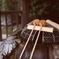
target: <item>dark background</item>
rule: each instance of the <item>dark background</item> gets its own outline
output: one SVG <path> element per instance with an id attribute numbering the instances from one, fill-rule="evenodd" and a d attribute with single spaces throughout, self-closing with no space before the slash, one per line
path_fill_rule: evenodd
<path id="1" fill-rule="evenodd" d="M 43 19 L 49 19 L 58 23 L 59 23 L 59 0 L 30 0 L 30 18 L 32 19 L 36 18 Z"/>

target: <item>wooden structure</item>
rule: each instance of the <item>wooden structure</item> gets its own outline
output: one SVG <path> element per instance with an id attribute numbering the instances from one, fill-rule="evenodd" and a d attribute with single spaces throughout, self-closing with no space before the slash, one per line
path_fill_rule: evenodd
<path id="1" fill-rule="evenodd" d="M 22 15 L 21 15 L 21 26 L 22 26 L 22 28 L 24 28 L 24 26 L 26 26 L 27 23 L 29 23 L 31 21 L 31 19 L 34 19 L 34 18 L 40 18 L 41 20 L 42 18 L 46 19 L 49 18 L 50 19 L 50 16 L 52 17 L 50 14 L 49 15 L 46 15 L 46 14 L 41 16 L 40 14 L 39 15 L 37 13 L 38 13 L 38 11 L 40 11 L 40 8 L 36 8 L 36 10 L 32 11 L 35 12 L 35 14 L 37 14 L 36 17 L 34 16 L 30 19 L 29 13 L 30 13 L 30 9 L 33 8 L 30 6 L 30 3 L 31 3 L 30 1 L 32 0 L 21 0 L 21 6 L 22 8 L 21 9 L 22 9 Z M 13 13 L 18 15 L 19 14 L 19 11 L 6 11 L 6 12 L 1 12 L 1 14 L 5 14 L 7 16 L 7 14 L 11 14 Z M 43 2 L 41 1 L 39 2 L 39 0 L 36 1 L 36 3 L 34 4 L 35 7 L 37 5 L 43 3 L 44 1 Z M 45 3 L 43 4 L 44 6 L 43 6 L 43 12 L 46 8 L 47 7 L 47 3 Z M 0 24 L 0 36 L 1 36 L 1 24 Z M 55 22 L 58 22 L 59 21 L 58 19 L 56 20 L 53 19 Z M 53 15 L 53 17 L 58 18 L 59 17 L 58 15 L 56 17 Z M 8 33 L 7 29 L 6 29 L 6 32 Z M 50 10 L 50 13 L 51 13 L 51 10 L 52 10 L 50 7 L 51 10 Z M 52 11 L 53 14 L 55 11 Z M 0 16 L 0 19 L 1 19 L 1 16 Z M 6 18 L 6 20 L 8 19 Z M 47 17 L 45 18 L 45 17 Z M 1 22 L 1 20 L 0 21 Z M 6 24 L 7 25 L 7 23 Z M 6 27 L 7 28 L 7 26 Z M 45 1 L 46 2 L 46 1 Z M 34 9 L 35 9 L 35 8 Z M 47 8 L 48 9 L 48 8 Z M 49 11 L 49 10 L 48 10 Z M 58 13 L 58 12 L 57 12 Z M 51 18 L 52 19 L 52 18 Z M 6 21 L 7 22 L 7 21 Z M 18 22 L 18 21 L 17 21 Z M 0 39 L 1 39 L 1 38 Z"/>
<path id="2" fill-rule="evenodd" d="M 2 30 L 1 30 L 1 15 L 5 15 L 5 21 L 6 21 L 6 33 L 8 38 L 8 25 L 7 25 L 7 21 L 8 19 L 7 19 L 7 16 L 8 14 L 11 15 L 11 17 L 14 17 L 12 16 L 14 14 L 17 20 L 16 20 L 17 29 L 18 29 L 18 15 L 19 15 L 19 13 L 22 13 L 22 15 L 21 15 L 21 26 L 22 26 L 22 28 L 24 28 L 24 26 L 26 26 L 27 23 L 29 23 L 31 20 L 30 20 L 29 13 L 30 13 L 30 9 L 31 8 L 29 2 L 30 2 L 30 0 L 21 0 L 22 11 L 5 11 L 5 12 L 1 12 L 1 14 L 0 14 L 0 41 L 2 41 Z M 40 50 L 37 50 L 37 52 L 39 51 L 40 52 L 43 53 L 43 57 L 41 57 L 39 56 L 40 58 L 44 59 L 45 58 L 45 59 L 48 59 L 49 56 L 49 54 L 46 54 L 50 52 L 48 51 L 49 49 L 43 45 L 39 45 L 39 48 Z M 37 15 L 37 17 L 34 17 L 34 18 L 40 18 L 41 19 L 43 17 L 44 18 L 44 15 L 42 17 L 41 16 Z M 13 22 L 11 18 L 11 23 L 12 23 L 12 25 L 11 25 L 11 30 L 13 30 Z M 45 16 L 47 16 L 47 18 L 49 18 L 48 15 L 45 15 Z M 59 20 L 55 20 L 57 23 Z M 35 12 L 39 10 L 38 8 L 36 11 L 33 12 Z M 45 9 L 45 5 L 44 5 L 44 9 Z M 38 55 L 36 54 L 35 56 Z M 45 58 L 45 56 L 47 57 Z M 44 50 L 46 50 L 44 51 Z M 44 53 L 46 53 L 44 54 Z M 38 3 L 39 4 L 39 3 Z M 42 50 L 41 49 L 42 49 Z M 42 51 L 43 51 L 43 52 Z M 41 54 L 42 55 L 42 54 Z M 25 59 L 26 59 L 26 58 Z M 34 59 L 34 58 L 33 59 Z"/>
<path id="3" fill-rule="evenodd" d="M 1 20 L 1 16 L 4 15 L 5 17 L 5 19 L 4 19 L 6 23 L 5 28 L 6 26 L 6 34 L 8 38 L 8 25 L 9 27 L 8 23 L 7 25 L 8 15 L 12 18 L 10 18 L 11 22 L 11 33 L 13 31 L 13 27 L 14 25 L 13 20 L 17 23 L 14 23 L 17 25 L 17 29 L 19 29 L 19 20 L 18 17 L 20 12 L 21 14 L 21 11 L 3 11 L 5 12 L 1 12 L 0 17 L 0 40 L 2 40 L 2 32 L 1 27 L 2 29 Z M 14 18 L 15 19 L 13 19 L 13 18 Z"/>
<path id="4" fill-rule="evenodd" d="M 11 15 L 11 18 L 13 14 L 17 17 L 15 18 L 18 19 L 18 17 L 19 13 L 22 13 L 21 18 L 21 24 L 22 28 L 30 21 L 29 18 L 29 0 L 21 0 L 22 11 L 1 11 L 0 18 L 0 40 L 2 40 L 2 36 L 1 23 L 1 15 L 5 15 L 6 27 L 6 33 L 8 38 L 8 27 L 7 22 L 8 18 L 7 20 L 7 15 Z M 18 28 L 18 20 L 17 21 L 16 19 L 17 28 Z M 12 27 L 11 29 L 13 30 L 13 29 L 13 23 L 11 27 Z M 11 19 L 11 24 L 13 22 Z"/>

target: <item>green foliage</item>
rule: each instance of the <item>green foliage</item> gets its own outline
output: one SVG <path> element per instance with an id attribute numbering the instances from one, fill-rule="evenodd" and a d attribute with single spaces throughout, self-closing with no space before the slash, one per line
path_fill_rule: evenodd
<path id="1" fill-rule="evenodd" d="M 0 7 L 2 3 L 2 0 L 0 0 Z"/>
<path id="2" fill-rule="evenodd" d="M 0 9 L 1 11 L 2 0 L 0 0 Z"/>
<path id="3" fill-rule="evenodd" d="M 17 5 L 20 5 L 20 1 L 19 3 L 20 0 L 0 0 L 3 2 L 1 3 L 2 9 L 3 11 L 12 10 L 17 10 L 18 7 L 21 8 Z"/>
<path id="4" fill-rule="evenodd" d="M 54 0 L 56 1 L 52 0 L 30 0 L 30 17 L 41 16 L 42 17 L 46 17 L 46 15 L 47 15 L 51 15 L 49 14 L 54 15 L 54 13 L 58 14 L 59 12 L 59 0 Z M 50 17 L 51 16 L 49 16 L 49 17 Z"/>
<path id="5" fill-rule="evenodd" d="M 3 11 L 7 10 L 7 7 L 6 0 L 2 0 L 2 9 Z"/>
<path id="6" fill-rule="evenodd" d="M 15 10 L 17 6 L 17 0 L 6 0 L 7 8 L 10 10 Z"/>

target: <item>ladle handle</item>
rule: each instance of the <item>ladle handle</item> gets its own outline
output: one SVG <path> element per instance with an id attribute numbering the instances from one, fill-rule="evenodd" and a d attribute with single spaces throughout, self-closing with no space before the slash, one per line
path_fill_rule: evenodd
<path id="1" fill-rule="evenodd" d="M 38 40 L 42 27 L 41 25 L 40 31 L 39 29 L 38 36 L 37 37 L 34 45 L 32 51 L 29 59 L 32 59 L 33 54 L 35 50 L 35 48 L 37 44 Z"/>
<path id="2" fill-rule="evenodd" d="M 19 59 L 21 59 L 24 52 L 26 48 L 31 36 L 35 27 L 35 24 L 27 40 L 21 53 Z"/>

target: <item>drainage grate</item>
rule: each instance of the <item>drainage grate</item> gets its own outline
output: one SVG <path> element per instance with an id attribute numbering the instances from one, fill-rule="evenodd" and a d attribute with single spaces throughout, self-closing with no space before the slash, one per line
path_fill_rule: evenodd
<path id="1" fill-rule="evenodd" d="M 31 30 L 30 30 L 25 27 L 22 31 L 21 33 L 21 37 L 27 40 L 30 34 Z M 35 36 L 37 32 L 37 31 L 34 30 L 31 36 L 30 40 L 34 40 Z"/>
<path id="2" fill-rule="evenodd" d="M 59 30 L 55 28 L 54 29 L 53 33 L 46 32 L 42 32 L 42 40 L 41 38 L 42 42 L 43 43 L 48 43 L 46 44 L 53 43 L 51 44 L 55 43 L 59 43 Z M 30 30 L 25 27 L 24 28 L 21 33 L 21 37 L 25 39 L 26 40 L 27 40 L 31 31 L 32 30 Z M 35 29 L 31 36 L 30 40 L 34 40 L 37 35 L 36 35 L 38 31 L 35 31 Z M 52 26 L 51 25 L 46 23 L 46 27 L 54 27 Z M 40 37 L 39 38 L 40 40 Z"/>
<path id="3" fill-rule="evenodd" d="M 59 43 L 59 30 L 55 28 L 54 29 L 53 33 L 43 32 L 42 35 L 42 42 L 45 43 L 49 44 L 50 43 Z M 53 27 L 51 25 L 47 24 L 46 25 L 46 26 Z"/>

